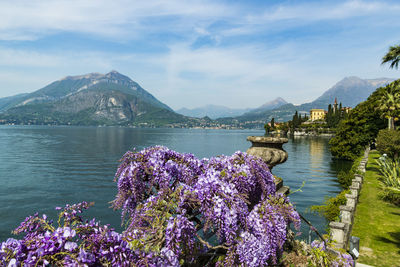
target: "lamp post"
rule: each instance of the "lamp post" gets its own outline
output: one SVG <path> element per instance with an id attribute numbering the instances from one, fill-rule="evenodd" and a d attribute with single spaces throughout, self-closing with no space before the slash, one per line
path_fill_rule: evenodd
<path id="1" fill-rule="evenodd" d="M 359 256 L 359 244 L 360 238 L 353 236 L 352 235 L 349 241 L 349 249 L 350 253 L 353 257 L 354 261 L 354 266 L 356 261 L 356 260 Z"/>

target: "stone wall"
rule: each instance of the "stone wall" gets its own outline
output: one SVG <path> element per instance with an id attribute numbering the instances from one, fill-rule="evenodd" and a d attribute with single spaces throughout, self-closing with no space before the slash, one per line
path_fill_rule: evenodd
<path id="1" fill-rule="evenodd" d="M 340 206 L 340 222 L 330 222 L 329 226 L 330 230 L 330 237 L 334 242 L 336 247 L 339 248 L 347 249 L 353 226 L 355 213 L 366 169 L 366 166 L 370 149 L 367 148 L 361 161 L 358 168 L 360 174 L 356 174 L 352 181 L 352 184 L 349 188 L 351 193 L 345 195 L 347 200 L 346 206 Z"/>

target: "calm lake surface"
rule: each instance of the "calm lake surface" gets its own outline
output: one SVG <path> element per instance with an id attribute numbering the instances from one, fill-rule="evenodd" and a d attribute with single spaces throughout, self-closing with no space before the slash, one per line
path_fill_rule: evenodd
<path id="1" fill-rule="evenodd" d="M 11 231 L 28 216 L 37 212 L 46 214 L 55 219 L 56 213 L 54 207 L 86 201 L 94 201 L 96 205 L 86 212 L 86 218 L 94 217 L 103 223 L 107 223 L 120 230 L 120 212 L 109 208 L 109 202 L 113 200 L 117 190 L 114 175 L 118 165 L 118 161 L 125 152 L 134 148 L 138 150 L 148 146 L 163 145 L 177 151 L 191 153 L 200 158 L 216 156 L 221 154 L 230 155 L 239 150 L 246 151 L 251 143 L 245 140 L 248 135 L 264 135 L 262 130 L 215 130 L 191 129 L 140 129 L 113 127 L 65 127 L 35 126 L 0 126 L 0 242 L 11 236 Z M 306 181 L 302 191 L 290 195 L 298 210 L 315 225 L 318 230 L 325 232 L 326 221 L 318 215 L 304 212 L 309 206 L 321 204 L 326 196 L 332 196 L 341 191 L 335 177 L 340 170 L 349 168 L 351 163 L 332 159 L 329 151 L 327 138 L 308 138 L 303 137 L 291 139 L 283 148 L 290 154 L 287 162 L 273 169 L 274 174 L 283 178 L 285 185 L 289 185 L 292 191 L 298 188 Z M 308 232 L 308 227 L 303 227 L 302 232 Z"/>

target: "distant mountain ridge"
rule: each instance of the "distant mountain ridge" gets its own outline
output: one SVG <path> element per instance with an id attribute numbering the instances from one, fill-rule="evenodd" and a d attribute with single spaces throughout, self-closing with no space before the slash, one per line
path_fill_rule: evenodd
<path id="1" fill-rule="evenodd" d="M 178 110 L 175 111 L 178 113 L 187 116 L 201 118 L 206 117 L 206 116 L 212 119 L 215 119 L 220 117 L 231 116 L 238 116 L 251 109 L 232 109 L 228 107 L 219 105 L 207 105 L 201 107 L 190 109 L 186 108 L 182 108 Z"/>
<path id="2" fill-rule="evenodd" d="M 355 107 L 359 103 L 366 100 L 371 93 L 377 88 L 385 85 L 395 79 L 384 78 L 370 79 L 362 79 L 355 76 L 346 77 L 337 83 L 318 98 L 311 103 L 320 104 L 333 103 L 335 98 L 339 99 L 343 106 Z"/>
<path id="3" fill-rule="evenodd" d="M 232 109 L 225 107 L 211 105 L 201 108 L 194 113 L 184 115 L 176 113 L 168 106 L 157 99 L 130 78 L 115 71 L 106 74 L 94 73 L 75 76 L 68 76 L 52 83 L 32 93 L 0 98 L 0 123 L 33 124 L 61 124 L 84 125 L 100 125 L 163 126 L 167 125 L 171 127 L 219 127 L 223 125 L 230 127 L 262 127 L 264 123 L 274 118 L 278 121 L 286 121 L 291 119 L 296 110 L 301 114 L 308 113 L 310 109 L 315 108 L 327 109 L 328 105 L 333 103 L 335 98 L 345 106 L 353 107 L 364 100 L 378 87 L 384 86 L 395 79 L 388 78 L 368 79 L 362 79 L 353 76 L 344 78 L 333 86 L 312 102 L 299 105 L 288 104 L 283 98 L 278 98 L 254 109 Z M 243 112 L 236 116 L 235 112 Z M 221 117 L 215 120 L 209 119 Z"/>
<path id="4" fill-rule="evenodd" d="M 8 120 L 12 119 L 24 123 L 28 122 L 33 124 L 44 123 L 67 124 L 99 124 L 122 125 L 131 123 L 150 122 L 162 123 L 173 122 L 180 122 L 188 119 L 183 116 L 174 112 L 170 107 L 158 100 L 130 78 L 115 71 L 112 71 L 106 74 L 94 73 L 76 76 L 68 76 L 52 83 L 32 93 L 5 98 L 0 99 L 0 107 L 1 117 Z"/>
<path id="5" fill-rule="evenodd" d="M 280 97 L 268 102 L 257 108 L 253 109 L 249 108 L 243 109 L 233 109 L 228 107 L 217 105 L 208 105 L 192 109 L 182 108 L 176 111 L 176 112 L 186 116 L 201 118 L 206 116 L 212 119 L 215 119 L 225 117 L 234 117 L 239 116 L 247 112 L 258 111 L 258 112 L 263 111 L 270 110 L 281 106 L 287 103 L 283 98 Z"/>
<path id="6" fill-rule="evenodd" d="M 221 118 L 217 120 L 221 123 L 235 123 L 249 121 L 262 121 L 266 122 L 271 120 L 273 117 L 277 121 L 287 121 L 292 119 L 293 114 L 297 111 L 300 113 L 309 113 L 310 109 L 318 108 L 327 110 L 328 105 L 334 103 L 335 98 L 345 106 L 355 107 L 359 103 L 366 100 L 371 93 L 379 87 L 384 86 L 394 80 L 390 78 L 364 79 L 358 77 L 352 76 L 350 77 L 346 77 L 327 90 L 318 98 L 311 102 L 299 105 L 295 105 L 288 103 L 272 110 L 256 111 L 250 111 L 240 116 L 228 118 Z M 261 123 L 258 125 L 260 127 Z"/>

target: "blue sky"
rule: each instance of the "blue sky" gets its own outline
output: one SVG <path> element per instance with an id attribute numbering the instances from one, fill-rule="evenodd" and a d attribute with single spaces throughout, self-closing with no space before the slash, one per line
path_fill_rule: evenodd
<path id="1" fill-rule="evenodd" d="M 390 46 L 400 44 L 400 1 L 278 1 L 182 1 L 74 0 L 57 1 L 53 0 L 16 0 L 12 1 L 0 1 L 0 97 L 35 91 L 51 82 L 68 75 L 78 75 L 93 72 L 107 73 L 111 70 L 116 70 L 130 77 L 160 100 L 175 109 L 183 107 L 192 108 L 208 104 L 217 104 L 237 108 L 257 107 L 277 97 L 282 97 L 289 102 L 297 104 L 312 101 L 345 76 L 357 76 L 363 78 L 400 77 L 400 70 L 392 70 L 386 65 L 380 65 L 381 59 Z"/>

